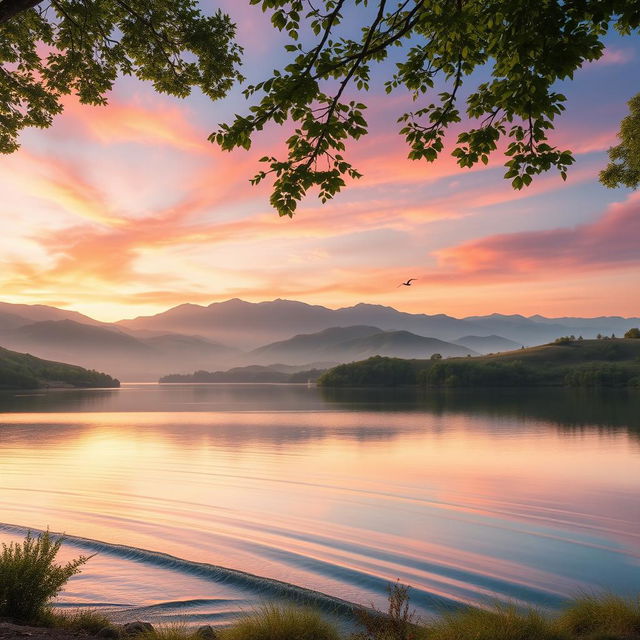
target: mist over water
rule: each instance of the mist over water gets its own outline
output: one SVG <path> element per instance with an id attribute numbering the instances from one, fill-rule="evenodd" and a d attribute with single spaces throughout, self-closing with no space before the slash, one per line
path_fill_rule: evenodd
<path id="1" fill-rule="evenodd" d="M 640 399 L 638 392 L 581 393 L 562 390 L 458 392 L 439 394 L 412 391 L 329 391 L 303 385 L 130 385 L 117 389 L 0 394 L 0 522 L 0 540 L 19 539 L 26 528 L 61 530 L 70 536 L 65 553 L 98 552 L 60 598 L 60 604 L 102 606 L 126 616 L 165 619 L 180 615 L 191 621 L 223 622 L 265 599 L 296 598 L 296 590 L 271 581 L 281 581 L 354 602 L 384 606 L 386 584 L 397 579 L 412 586 L 412 602 L 422 614 L 463 603 L 485 605 L 498 599 L 552 608 L 579 591 L 609 590 L 630 596 L 640 590 Z"/>

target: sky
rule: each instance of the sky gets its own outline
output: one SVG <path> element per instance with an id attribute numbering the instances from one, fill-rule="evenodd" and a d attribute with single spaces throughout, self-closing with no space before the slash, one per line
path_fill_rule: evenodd
<path id="1" fill-rule="evenodd" d="M 364 302 L 391 306 L 404 311 L 460 317 L 493 313 L 557 316 L 640 315 L 640 191 L 606 189 L 597 180 L 626 109 L 625 103 L 640 88 L 640 43 L 638 38 L 610 35 L 604 57 L 587 65 L 559 88 L 568 96 L 567 111 L 557 122 L 554 143 L 573 150 L 577 159 L 565 183 L 553 172 L 539 177 L 530 188 L 517 193 L 502 177 L 504 158 L 496 157 L 485 167 L 459 169 L 447 152 L 436 164 L 410 161 L 395 120 L 411 105 L 401 91 L 387 96 L 379 85 L 364 97 L 371 134 L 349 147 L 347 157 L 365 175 L 324 206 L 314 196 L 306 197 L 294 219 L 280 218 L 268 203 L 270 184 L 250 186 L 261 156 L 280 152 L 286 131 L 268 128 L 249 151 L 222 152 L 206 138 L 220 124 L 248 108 L 236 89 L 228 99 L 214 103 L 195 93 L 184 101 L 156 94 L 149 85 L 129 78 L 118 80 L 106 107 L 82 106 L 72 97 L 50 129 L 25 131 L 19 152 L 0 158 L 0 213 L 4 222 L 0 239 L 0 299 L 7 302 L 50 305 L 76 310 L 105 321 L 156 313 L 185 302 L 207 304 L 236 297 L 255 302 L 283 297 L 336 308 Z M 224 0 L 222 4 L 238 23 L 238 39 L 245 49 L 243 74 L 254 81 L 283 62 L 282 41 L 260 9 L 243 2 Z M 397 285 L 408 278 L 417 278 L 410 288 Z"/>

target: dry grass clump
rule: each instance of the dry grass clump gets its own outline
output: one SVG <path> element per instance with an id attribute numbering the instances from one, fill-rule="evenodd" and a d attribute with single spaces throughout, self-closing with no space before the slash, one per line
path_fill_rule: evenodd
<path id="1" fill-rule="evenodd" d="M 198 637 L 196 629 L 179 622 L 159 625 L 150 630 L 140 633 L 135 635 L 135 640 L 196 640 Z"/>
<path id="2" fill-rule="evenodd" d="M 340 640 L 338 632 L 333 626 L 322 618 L 320 614 L 313 610 L 304 608 L 280 607 L 273 605 L 267 605 L 258 610 L 254 614 L 241 619 L 220 633 L 221 640 Z"/>
<path id="3" fill-rule="evenodd" d="M 414 610 L 410 608 L 409 587 L 398 582 L 388 585 L 388 607 L 386 612 L 379 611 L 374 606 L 370 610 L 360 609 L 355 611 L 356 619 L 363 628 L 363 632 L 355 634 L 353 640 L 416 640 L 425 636 L 426 630 L 418 623 L 418 619 Z"/>
<path id="4" fill-rule="evenodd" d="M 625 640 L 640 639 L 640 597 L 633 599 L 608 594 L 601 596 L 584 596 L 575 600 L 561 613 L 556 622 L 558 628 L 576 638 L 587 638 L 591 640 Z"/>
<path id="5" fill-rule="evenodd" d="M 528 610 L 523 613 L 511 606 L 497 606 L 491 610 L 474 609 L 470 608 L 446 615 L 440 619 L 432 622 L 428 627 L 426 637 L 430 640 L 565 640 L 566 636 L 554 628 L 551 622 L 536 610 Z"/>
<path id="6" fill-rule="evenodd" d="M 53 627 L 86 632 L 90 634 L 95 634 L 106 627 L 113 627 L 112 623 L 105 615 L 94 609 L 79 609 L 71 611 L 55 611 L 48 609 L 43 612 L 38 620 L 39 624 L 49 627 Z"/>

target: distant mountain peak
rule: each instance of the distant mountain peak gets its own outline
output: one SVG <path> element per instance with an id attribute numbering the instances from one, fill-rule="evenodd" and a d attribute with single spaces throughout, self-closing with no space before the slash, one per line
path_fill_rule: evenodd
<path id="1" fill-rule="evenodd" d="M 360 302 L 355 305 L 348 307 L 343 307 L 338 310 L 351 309 L 367 309 L 372 310 L 376 309 L 381 310 L 388 310 L 397 311 L 392 307 L 384 305 Z"/>

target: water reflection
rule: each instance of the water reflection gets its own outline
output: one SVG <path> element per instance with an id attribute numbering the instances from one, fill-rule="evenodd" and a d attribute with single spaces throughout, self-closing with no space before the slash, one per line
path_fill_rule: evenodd
<path id="1" fill-rule="evenodd" d="M 223 384 L 177 385 L 126 384 L 120 389 L 94 390 L 53 390 L 33 392 L 0 392 L 0 413 L 131 412 L 263 412 L 348 411 L 422 413 L 436 416 L 457 415 L 480 415 L 492 418 L 514 418 L 519 422 L 532 419 L 556 425 L 569 433 L 580 433 L 581 426 L 603 431 L 621 429 L 636 438 L 640 437 L 640 390 L 581 390 L 550 388 L 546 389 L 422 390 L 411 388 L 389 389 L 328 389 L 305 385 L 267 384 Z M 361 438 L 394 437 L 393 431 L 382 433 L 366 429 L 356 435 Z"/>
<path id="2" fill-rule="evenodd" d="M 218 564 L 316 589 L 351 601 L 383 603 L 386 582 L 398 578 L 414 586 L 414 601 L 424 612 L 439 603 L 485 603 L 494 598 L 551 606 L 580 589 L 609 589 L 627 594 L 637 592 L 640 551 L 639 394 L 620 392 L 586 395 L 560 390 L 421 393 L 414 390 L 324 390 L 298 385 L 127 385 L 119 390 L 55 391 L 42 394 L 1 394 L 0 399 L 0 506 L 4 522 L 57 530 L 125 546 L 117 564 L 102 563 L 94 575 L 90 569 L 72 595 L 77 599 L 120 602 L 127 589 L 137 594 L 136 607 L 175 600 L 176 585 L 183 585 L 186 600 L 211 602 L 201 582 L 187 580 L 183 565 L 162 568 L 172 574 L 172 592 L 136 591 L 137 577 L 155 572 L 153 556 L 127 556 L 129 546 L 170 553 L 186 560 Z M 233 592 L 228 599 L 246 602 L 253 596 Z M 220 613 L 211 606 L 197 616 Z M 216 598 L 227 598 L 216 586 Z"/>

